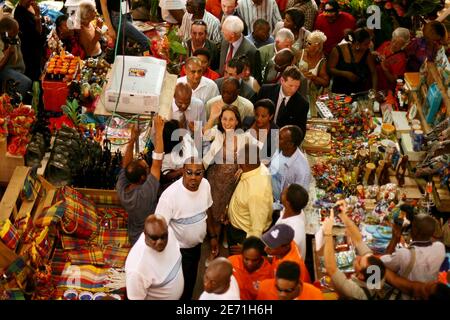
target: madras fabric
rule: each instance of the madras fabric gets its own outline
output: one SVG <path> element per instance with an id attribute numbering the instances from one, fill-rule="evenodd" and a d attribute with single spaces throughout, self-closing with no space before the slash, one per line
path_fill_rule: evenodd
<path id="1" fill-rule="evenodd" d="M 70 251 L 68 254 L 70 260 L 73 265 L 85 264 L 100 265 L 104 265 L 104 261 L 103 254 L 102 250 L 98 247 L 89 247 L 91 248 L 83 249 L 79 249 Z"/>
<path id="2" fill-rule="evenodd" d="M 7 219 L 1 222 L 0 223 L 0 238 L 4 243 L 7 246 L 12 250 L 15 251 L 16 248 L 19 240 L 19 234 L 14 226 L 9 219 Z"/>
<path id="3" fill-rule="evenodd" d="M 69 234 L 73 234 L 77 237 L 82 239 L 89 238 L 97 230 L 98 226 L 98 218 L 94 207 L 82 199 L 77 198 L 73 198 L 65 197 L 65 204 L 66 210 L 62 219 L 61 224 L 63 231 Z"/>
<path id="4" fill-rule="evenodd" d="M 84 290 L 94 292 L 107 292 L 111 290 L 105 287 L 108 281 L 107 282 L 109 268 L 102 268 L 91 265 L 72 265 L 68 263 L 65 268 L 61 275 L 61 279 L 58 285 L 58 289 L 63 290 L 67 289 Z"/>
<path id="5" fill-rule="evenodd" d="M 88 241 L 83 239 L 80 239 L 66 235 L 61 235 L 61 242 L 63 249 L 68 250 L 80 248 L 83 248 L 89 246 Z"/>
<path id="6" fill-rule="evenodd" d="M 122 248 L 123 247 L 129 247 L 130 245 L 128 237 L 127 229 L 105 229 L 104 227 L 100 227 L 97 237 L 93 241 L 100 245 L 105 246 L 110 246 Z"/>
<path id="7" fill-rule="evenodd" d="M 53 276 L 60 276 L 65 268 L 66 264 L 67 263 L 69 258 L 67 254 L 64 250 L 56 248 L 54 252 L 51 267 Z"/>
<path id="8" fill-rule="evenodd" d="M 59 221 L 62 217 L 64 215 L 65 209 L 64 201 L 60 200 L 55 203 L 50 207 L 47 208 L 43 210 L 39 217 L 36 219 L 35 224 L 36 226 L 43 227 L 48 226 L 55 222 Z"/>
<path id="9" fill-rule="evenodd" d="M 86 198 L 95 203 L 98 203 L 110 205 L 120 205 L 120 199 L 119 201 L 118 197 L 115 197 L 108 195 L 88 195 L 90 196 L 86 196 Z"/>
<path id="10" fill-rule="evenodd" d="M 118 217 L 122 217 L 126 219 L 128 218 L 128 213 L 123 208 L 119 207 L 101 207 L 97 208 L 97 214 L 99 217 L 106 218 Z"/>
<path id="11" fill-rule="evenodd" d="M 108 246 L 103 249 L 103 254 L 105 265 L 110 267 L 117 268 L 122 268 L 125 266 L 125 262 L 127 257 L 130 250 L 130 248 L 120 248 Z"/>

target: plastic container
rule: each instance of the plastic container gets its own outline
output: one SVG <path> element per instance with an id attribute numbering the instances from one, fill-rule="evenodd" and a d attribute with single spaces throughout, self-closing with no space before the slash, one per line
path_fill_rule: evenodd
<path id="1" fill-rule="evenodd" d="M 54 81 L 42 80 L 43 93 L 43 97 L 44 109 L 48 111 L 57 112 L 61 112 L 61 106 L 66 104 L 67 97 L 69 93 L 69 89 L 67 83 L 59 81 Z"/>

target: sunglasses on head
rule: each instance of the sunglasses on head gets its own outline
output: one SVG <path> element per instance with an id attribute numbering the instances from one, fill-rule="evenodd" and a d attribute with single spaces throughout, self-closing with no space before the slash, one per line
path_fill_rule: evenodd
<path id="1" fill-rule="evenodd" d="M 150 239 L 154 241 L 163 240 L 167 240 L 168 238 L 168 233 L 165 233 L 159 236 L 155 235 L 150 235 L 146 234 L 146 236 Z"/>
<path id="2" fill-rule="evenodd" d="M 195 172 L 191 170 L 185 170 L 186 175 L 189 176 L 202 176 L 204 174 L 204 170 L 195 171 Z"/>

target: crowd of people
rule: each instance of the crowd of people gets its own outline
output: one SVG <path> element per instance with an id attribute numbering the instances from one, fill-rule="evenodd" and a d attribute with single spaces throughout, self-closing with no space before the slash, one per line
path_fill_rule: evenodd
<path id="1" fill-rule="evenodd" d="M 134 146 L 139 137 L 138 127 L 133 127 L 126 149 L 117 185 L 117 191 L 122 205 L 128 213 L 128 234 L 132 247 L 125 265 L 128 299 L 192 299 L 197 279 L 202 277 L 204 290 L 199 299 L 242 299 L 321 300 L 325 296 L 313 284 L 306 264 L 305 208 L 309 200 L 309 189 L 312 178 L 309 162 L 300 147 L 305 136 L 308 114 L 314 116 L 316 96 L 329 91 L 346 94 L 369 90 L 395 90 L 396 81 L 407 71 L 418 71 L 425 59 L 433 60 L 439 50 L 444 50 L 448 40 L 447 30 L 441 22 L 429 21 L 423 28 L 423 37 L 417 37 L 406 28 L 395 28 L 391 39 L 379 44 L 375 43 L 373 32 L 349 13 L 341 11 L 337 2 L 333 0 L 317 3 L 313 0 L 160 0 L 162 20 L 179 26 L 178 33 L 188 53 L 175 89 L 171 119 L 154 118 L 152 161 L 134 160 Z M 374 265 L 381 269 L 382 280 L 400 289 L 404 298 L 431 298 L 448 294 L 448 286 L 437 284 L 439 268 L 444 259 L 445 249 L 441 242 L 430 241 L 433 227 L 427 217 L 418 217 L 412 222 L 416 237 L 408 252 L 393 252 L 381 257 L 374 256 L 363 242 L 358 229 L 347 216 L 345 205 L 341 204 L 340 214 L 358 250 L 354 279 L 350 280 L 336 268 L 332 231 L 332 218 L 324 222 L 326 269 L 341 298 L 372 299 L 377 293 L 376 289 L 367 288 L 368 268 Z M 137 42 L 144 51 L 149 50 L 149 40 L 131 24 L 130 1 L 100 0 L 97 9 L 90 0 L 80 5 L 81 25 L 79 31 L 68 28 L 66 14 L 58 17 L 53 35 L 62 41 L 67 51 L 83 57 L 101 57 L 108 42 L 121 43 L 121 37 Z M 13 78 L 20 83 L 19 89 L 24 97 L 41 74 L 45 57 L 42 24 L 44 19 L 35 0 L 20 0 L 12 16 L 5 16 L 0 21 L 1 41 L 0 79 Z M 202 245 L 206 243 L 209 252 L 206 273 L 198 275 Z M 408 265 L 410 252 L 416 252 L 411 272 Z M 97 19 L 97 10 L 101 11 L 104 20 Z M 121 20 L 124 30 L 117 29 Z M 108 28 L 105 34 L 102 30 L 103 24 Z"/>

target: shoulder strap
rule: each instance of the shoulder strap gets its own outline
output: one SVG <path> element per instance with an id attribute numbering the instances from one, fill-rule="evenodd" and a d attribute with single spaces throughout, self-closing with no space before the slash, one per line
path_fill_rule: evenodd
<path id="1" fill-rule="evenodd" d="M 410 250 L 411 255 L 410 260 L 404 275 L 403 276 L 407 279 L 412 270 L 414 266 L 416 259 L 416 255 L 415 248 L 413 247 L 411 247 Z"/>
<path id="2" fill-rule="evenodd" d="M 347 44 L 347 47 L 349 51 L 351 59 L 351 63 L 354 64 L 355 62 L 355 61 L 351 47 L 351 45 L 349 44 Z"/>
<path id="3" fill-rule="evenodd" d="M 336 46 L 339 56 L 342 56 L 343 58 L 343 53 L 340 45 L 338 45 Z"/>

